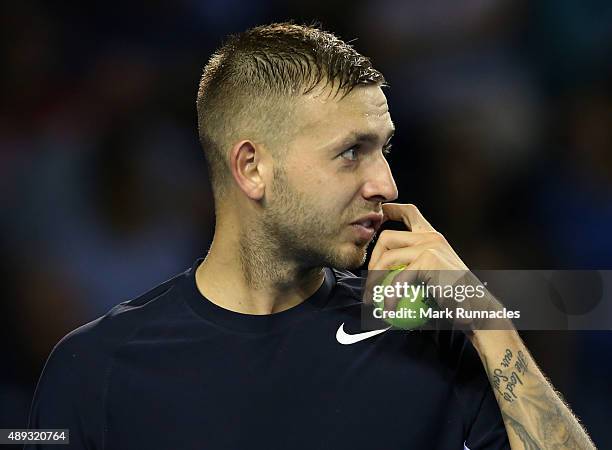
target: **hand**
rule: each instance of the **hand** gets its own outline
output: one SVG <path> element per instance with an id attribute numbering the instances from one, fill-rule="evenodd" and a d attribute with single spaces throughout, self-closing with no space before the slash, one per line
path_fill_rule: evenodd
<path id="1" fill-rule="evenodd" d="M 402 221 L 408 227 L 407 231 L 384 230 L 380 235 L 371 255 L 368 270 L 387 270 L 392 267 L 400 265 L 408 265 L 407 270 L 469 270 L 443 236 L 433 228 L 420 212 L 414 204 L 387 203 L 382 205 L 384 218 L 383 223 L 389 220 Z"/>
<path id="2" fill-rule="evenodd" d="M 440 288 L 450 295 L 438 295 L 432 296 L 439 308 L 455 311 L 458 306 L 467 309 L 481 309 L 497 308 L 498 304 L 472 273 L 446 240 L 423 216 L 414 204 L 387 203 L 382 205 L 384 217 L 383 223 L 388 220 L 402 221 L 409 230 L 403 231 L 385 230 L 381 234 L 373 250 L 368 268 L 369 272 L 366 288 L 369 295 L 373 286 L 381 284 L 381 279 L 387 275 L 387 271 L 404 265 L 405 269 L 393 279 L 392 285 L 401 284 L 418 285 L 422 283 L 427 286 Z M 384 304 L 385 310 L 395 311 L 400 297 L 385 297 Z M 471 324 L 471 320 L 459 320 L 453 315 L 453 322 L 464 327 Z M 470 291 L 474 296 L 458 295 L 459 289 Z M 475 298 L 478 288 L 483 295 Z"/>

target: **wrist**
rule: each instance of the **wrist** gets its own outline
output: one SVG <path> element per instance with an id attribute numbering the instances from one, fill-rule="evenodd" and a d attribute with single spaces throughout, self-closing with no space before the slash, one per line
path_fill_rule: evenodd
<path id="1" fill-rule="evenodd" d="M 491 352 L 497 353 L 501 349 L 512 347 L 516 348 L 519 345 L 523 345 L 519 334 L 510 321 L 507 324 L 507 329 L 484 329 L 470 330 L 466 335 L 477 351 L 482 355 Z"/>

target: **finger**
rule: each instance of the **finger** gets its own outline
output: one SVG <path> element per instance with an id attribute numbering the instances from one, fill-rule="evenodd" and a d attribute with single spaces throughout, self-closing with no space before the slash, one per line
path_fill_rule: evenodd
<path id="1" fill-rule="evenodd" d="M 413 232 L 390 230 L 383 230 L 372 251 L 368 267 L 369 269 L 376 265 L 381 255 L 386 251 L 392 249 L 404 247 L 408 247 L 428 242 L 442 242 L 446 239 L 439 233 L 435 232 Z"/>
<path id="2" fill-rule="evenodd" d="M 394 267 L 401 265 L 405 265 L 411 268 L 411 265 L 426 251 L 432 248 L 432 244 L 429 242 L 421 244 L 405 247 L 390 249 L 383 252 L 374 264 L 369 267 L 369 270 L 389 270 Z"/>
<path id="3" fill-rule="evenodd" d="M 457 265 L 449 254 L 441 248 L 429 246 L 420 253 L 398 276 L 399 279 L 404 273 L 415 272 L 420 274 L 421 280 L 428 283 L 433 282 L 444 285 L 453 285 L 457 279 L 461 278 L 468 269 Z"/>
<path id="4" fill-rule="evenodd" d="M 427 221 L 414 204 L 384 203 L 382 206 L 384 218 L 383 223 L 387 220 L 402 221 L 408 227 L 410 231 L 435 231 L 432 225 Z"/>

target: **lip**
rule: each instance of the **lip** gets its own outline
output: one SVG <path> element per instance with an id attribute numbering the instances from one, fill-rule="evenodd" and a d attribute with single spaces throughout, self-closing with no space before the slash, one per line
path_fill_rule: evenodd
<path id="1" fill-rule="evenodd" d="M 383 215 L 378 213 L 370 213 L 360 218 L 351 224 L 359 238 L 365 241 L 370 241 L 373 237 L 376 232 L 382 224 L 383 220 Z M 371 221 L 371 227 L 366 227 L 360 224 L 363 222 L 367 221 Z"/>
<path id="2" fill-rule="evenodd" d="M 375 233 L 374 229 L 369 227 L 365 227 L 361 225 L 357 224 L 351 224 L 351 226 L 355 231 L 358 237 L 362 240 L 366 241 L 370 241 L 373 237 Z"/>
<path id="3" fill-rule="evenodd" d="M 372 230 L 372 234 L 377 231 L 381 226 L 383 222 L 383 213 L 371 213 L 363 216 L 351 223 L 351 225 L 355 225 L 360 228 L 364 230 Z M 359 224 L 368 220 L 372 222 L 371 227 L 364 227 Z"/>

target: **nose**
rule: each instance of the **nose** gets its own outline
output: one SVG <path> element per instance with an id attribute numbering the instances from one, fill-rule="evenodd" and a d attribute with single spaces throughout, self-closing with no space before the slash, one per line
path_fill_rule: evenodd
<path id="1" fill-rule="evenodd" d="M 366 175 L 366 180 L 363 186 L 362 194 L 365 199 L 378 202 L 392 202 L 398 198 L 398 190 L 390 168 L 388 162 L 381 154 L 377 161 L 369 167 L 369 171 Z"/>

